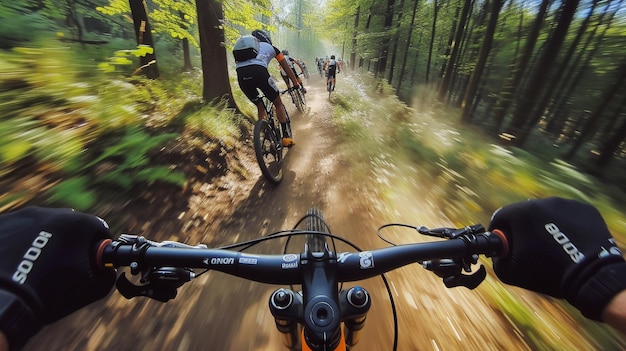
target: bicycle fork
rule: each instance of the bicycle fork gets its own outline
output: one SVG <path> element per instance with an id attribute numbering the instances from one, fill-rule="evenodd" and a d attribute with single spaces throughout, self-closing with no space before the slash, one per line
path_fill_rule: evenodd
<path id="1" fill-rule="evenodd" d="M 305 330 L 300 335 L 299 328 L 299 323 L 305 318 L 304 313 L 304 306 L 302 296 L 288 289 L 279 288 L 270 296 L 269 303 L 270 310 L 275 319 L 276 326 L 278 330 L 283 336 L 283 344 L 288 348 L 293 350 L 298 347 L 302 347 L 302 350 L 309 350 L 308 346 L 301 344 L 306 342 L 307 337 Z M 343 333 L 339 330 L 336 336 L 339 340 L 335 343 L 346 346 L 351 347 L 357 344 L 359 340 L 360 331 L 364 326 L 367 313 L 371 305 L 369 294 L 365 289 L 359 286 L 356 286 L 351 288 L 342 290 L 339 294 L 339 307 L 342 321 L 344 325 Z M 343 340 L 340 339 L 343 334 Z M 336 351 L 341 348 L 335 348 Z"/>

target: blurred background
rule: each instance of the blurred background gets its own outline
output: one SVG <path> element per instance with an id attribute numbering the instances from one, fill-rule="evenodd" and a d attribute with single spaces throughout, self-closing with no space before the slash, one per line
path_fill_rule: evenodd
<path id="1" fill-rule="evenodd" d="M 107 218 L 115 233 L 128 232 L 217 246 L 291 227 L 316 199 L 336 233 L 361 241 L 363 247 L 383 246 L 374 237 L 375 229 L 389 220 L 433 227 L 487 223 L 492 212 L 500 206 L 524 199 L 557 195 L 586 201 L 598 207 L 621 248 L 626 248 L 626 108 L 626 22 L 624 1 L 373 0 L 321 1 L 252 0 L 214 1 L 31 0 L 18 2 L 0 0 L 0 212 L 31 205 L 71 207 Z M 588 321 L 566 304 L 502 285 L 495 278 L 485 281 L 477 292 L 446 290 L 439 279 L 414 267 L 391 274 L 402 298 L 400 350 L 426 349 L 625 350 L 626 340 L 603 325 Z M 107 300 L 45 329 L 26 349 L 231 349 L 277 349 L 280 341 L 265 303 L 272 288 L 211 273 L 184 288 L 181 299 L 164 305 L 148 301 L 126 301 L 114 292 Z M 309 168 L 287 161 L 292 172 L 278 190 L 266 186 L 254 162 L 250 132 L 256 111 L 239 90 L 230 49 L 237 37 L 259 27 L 271 33 L 275 45 L 307 64 L 309 110 L 296 128 L 319 128 L 335 147 L 301 147 L 313 154 Z M 389 349 L 391 344 L 389 312 L 380 282 L 370 282 L 382 301 L 371 313 L 360 349 Z M 342 64 L 335 93 L 329 100 L 316 62 L 335 54 Z M 422 240 L 408 233 L 389 233 L 397 243 Z M 277 64 L 269 68 L 279 82 Z"/>

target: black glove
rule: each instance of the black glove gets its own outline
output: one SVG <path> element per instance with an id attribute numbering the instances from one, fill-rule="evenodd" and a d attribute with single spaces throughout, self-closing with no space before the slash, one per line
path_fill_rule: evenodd
<path id="1" fill-rule="evenodd" d="M 99 240 L 112 238 L 105 222 L 94 216 L 65 209 L 53 209 L 30 207 L 21 210 L 0 215 L 0 239 L 2 243 L 0 247 L 0 329 L 5 333 L 12 349 L 18 349 L 44 325 L 51 323 L 105 296 L 110 292 L 115 280 L 115 272 L 111 269 L 104 270 L 97 268 L 93 257 Z"/>
<path id="2" fill-rule="evenodd" d="M 591 205 L 555 197 L 545 199 L 531 200 L 507 206 L 495 212 L 489 227 L 489 231 L 500 230 L 506 235 L 509 242 L 510 251 L 507 256 L 493 259 L 495 273 L 503 282 L 559 298 L 564 298 L 582 312 L 584 316 L 599 321 L 603 310 L 615 295 L 626 288 L 626 264 L 600 213 Z"/>

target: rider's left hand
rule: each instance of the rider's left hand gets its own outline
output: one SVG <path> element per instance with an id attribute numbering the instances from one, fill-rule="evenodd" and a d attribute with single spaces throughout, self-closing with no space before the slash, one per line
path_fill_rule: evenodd
<path id="1" fill-rule="evenodd" d="M 67 209 L 58 209 L 30 207 L 21 210 L 0 215 L 0 239 L 3 244 L 0 247 L 0 329 L 7 337 L 12 349 L 18 349 L 44 325 L 51 323 L 107 295 L 114 284 L 115 272 L 111 269 L 105 270 L 97 267 L 94 259 L 97 244 L 102 240 L 112 238 L 106 223 L 97 217 Z"/>

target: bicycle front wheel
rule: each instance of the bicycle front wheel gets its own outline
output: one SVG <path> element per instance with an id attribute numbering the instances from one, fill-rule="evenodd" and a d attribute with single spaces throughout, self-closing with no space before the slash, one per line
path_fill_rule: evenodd
<path id="1" fill-rule="evenodd" d="M 307 211 L 306 224 L 307 231 L 326 233 L 329 231 L 324 221 L 322 213 L 320 209 L 316 208 L 312 208 Z M 307 234 L 307 239 L 306 237 L 308 247 L 311 252 L 324 252 L 326 245 L 326 236 L 319 234 Z"/>
<path id="2" fill-rule="evenodd" d="M 283 151 L 282 142 L 276 138 L 274 131 L 270 125 L 266 120 L 258 120 L 255 125 L 254 132 L 254 145 L 255 153 L 258 163 L 263 174 L 267 180 L 274 184 L 277 184 L 281 182 L 283 177 L 282 162 L 282 155 Z"/>
<path id="3" fill-rule="evenodd" d="M 300 90 L 297 91 L 297 96 L 299 100 L 299 110 L 304 113 L 306 108 L 306 100 L 304 92 L 303 92 Z"/>

